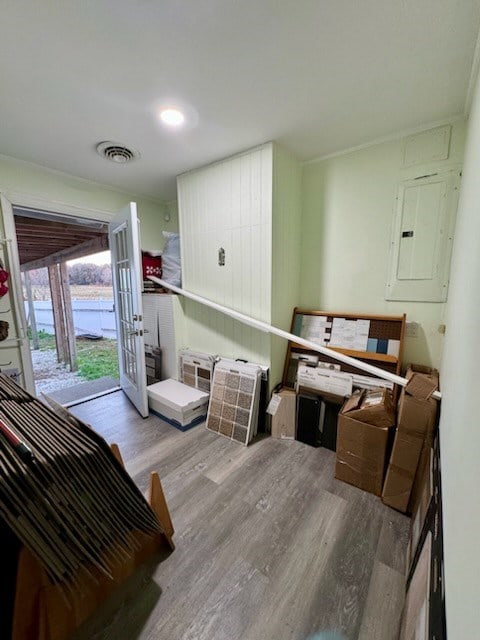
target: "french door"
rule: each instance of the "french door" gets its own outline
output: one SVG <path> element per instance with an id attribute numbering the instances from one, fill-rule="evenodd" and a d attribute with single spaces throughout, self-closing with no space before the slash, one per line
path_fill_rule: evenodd
<path id="1" fill-rule="evenodd" d="M 142 270 L 140 254 L 139 226 L 135 203 L 131 203 L 109 223 L 109 243 L 111 251 L 114 297 L 117 330 L 120 379 L 120 386 L 142 417 L 148 417 L 148 405 L 146 383 L 142 299 Z"/>

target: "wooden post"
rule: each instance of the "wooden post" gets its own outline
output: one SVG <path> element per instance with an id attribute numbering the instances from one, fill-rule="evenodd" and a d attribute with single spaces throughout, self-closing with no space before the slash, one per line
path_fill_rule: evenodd
<path id="1" fill-rule="evenodd" d="M 69 282 L 67 269 L 65 261 L 62 263 L 49 266 L 48 269 L 53 311 L 57 352 L 58 361 L 69 365 L 71 371 L 77 370 L 76 345 L 75 334 Z"/>
<path id="2" fill-rule="evenodd" d="M 33 347 L 35 350 L 39 348 L 39 343 L 36 322 L 35 311 L 33 299 L 30 275 L 30 271 L 24 271 L 24 279 L 27 298 L 28 306 L 28 318 L 31 331 Z"/>
<path id="3" fill-rule="evenodd" d="M 54 320 L 57 355 L 58 362 L 66 362 L 67 358 L 67 353 L 65 329 L 61 290 L 60 275 L 58 265 L 52 265 L 48 267 L 49 282 L 51 294 L 52 306 Z"/>
<path id="4" fill-rule="evenodd" d="M 77 361 L 76 344 L 74 323 L 69 280 L 66 261 L 59 264 L 63 306 L 65 322 L 66 336 L 66 341 L 68 349 L 68 357 L 70 368 L 72 372 L 77 370 Z"/>

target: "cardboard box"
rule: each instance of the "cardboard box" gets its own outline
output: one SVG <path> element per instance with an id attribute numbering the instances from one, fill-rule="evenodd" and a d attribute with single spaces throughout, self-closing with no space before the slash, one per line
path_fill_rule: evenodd
<path id="1" fill-rule="evenodd" d="M 402 512 L 406 512 L 408 506 L 413 483 L 415 476 L 423 445 L 423 440 L 417 436 L 401 431 L 397 430 L 395 437 L 390 460 L 388 467 L 384 486 L 382 492 L 382 501 L 386 504 Z"/>
<path id="2" fill-rule="evenodd" d="M 393 404 L 391 392 L 386 389 L 377 389 L 353 394 L 346 402 L 342 410 L 342 413 L 348 412 L 349 417 L 374 426 L 388 428 L 394 426 L 395 422 L 395 410 Z"/>
<path id="3" fill-rule="evenodd" d="M 438 402 L 430 396 L 439 386 L 438 371 L 419 365 L 411 365 L 407 372 L 408 384 L 402 391 L 398 406 L 397 429 L 391 456 L 382 493 L 382 502 L 404 513 L 408 511 L 410 499 L 419 463 L 424 445 L 430 447 L 434 436 L 437 418 Z"/>
<path id="4" fill-rule="evenodd" d="M 386 463 L 390 430 L 394 423 L 394 410 L 389 391 L 385 390 L 380 392 L 355 392 L 344 404 L 340 412 L 338 422 L 336 472 L 335 477 L 339 479 L 376 495 L 381 495 Z M 366 423 L 364 419 L 372 420 L 376 424 Z"/>
<path id="5" fill-rule="evenodd" d="M 438 401 L 431 397 L 432 393 L 439 388 L 439 375 L 437 370 L 426 366 L 411 364 L 405 376 L 409 381 L 407 385 L 402 391 L 398 406 L 398 428 L 420 436 L 432 446 L 437 421 Z"/>
<path id="6" fill-rule="evenodd" d="M 206 418 L 208 406 L 209 394 L 203 392 L 175 380 L 168 379 L 146 387 L 147 389 L 148 403 L 150 411 L 168 422 L 173 426 L 184 431 L 194 426 Z"/>
<path id="7" fill-rule="evenodd" d="M 276 438 L 287 439 L 295 439 L 296 435 L 296 394 L 292 389 L 282 388 L 278 392 L 274 392 L 268 406 L 267 411 L 271 416 L 271 436 Z"/>
<path id="8" fill-rule="evenodd" d="M 430 466 L 431 458 L 432 445 L 426 441 L 424 441 L 417 468 L 414 481 L 412 486 L 408 508 L 409 513 L 415 514 L 416 506 L 418 503 L 420 495 L 423 490 L 425 467 Z"/>

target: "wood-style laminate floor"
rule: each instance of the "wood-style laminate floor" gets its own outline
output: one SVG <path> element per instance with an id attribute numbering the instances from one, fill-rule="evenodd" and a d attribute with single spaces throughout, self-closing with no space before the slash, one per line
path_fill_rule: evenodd
<path id="1" fill-rule="evenodd" d="M 206 430 L 202 424 L 183 434 L 154 416 L 142 421 L 121 391 L 72 408 L 72 413 L 93 426 L 108 442 L 118 442 L 128 470 L 142 490 L 146 490 L 150 471 L 159 471 L 174 525 L 176 550 L 159 564 L 144 568 L 74 636 L 78 640 L 304 640 L 316 633 L 329 640 L 328 631 L 334 631 L 347 640 L 396 640 L 404 593 L 404 567 L 409 519 L 384 506 L 378 498 L 334 479 L 335 454 L 323 448 L 316 449 L 295 441 L 283 441 L 265 437 L 247 448 Z"/>

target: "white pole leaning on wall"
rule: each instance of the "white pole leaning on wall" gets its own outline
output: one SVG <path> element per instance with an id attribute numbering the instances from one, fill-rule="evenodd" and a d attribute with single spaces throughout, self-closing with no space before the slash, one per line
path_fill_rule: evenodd
<path id="1" fill-rule="evenodd" d="M 378 377 L 398 385 L 405 387 L 408 381 L 407 379 L 374 366 L 326 347 L 317 344 L 263 322 L 250 317 L 246 315 L 176 286 L 153 276 L 148 276 L 149 279 L 165 288 L 201 304 L 205 305 L 257 330 L 277 336 L 293 342 L 310 350 L 318 352 L 333 358 L 341 362 L 352 366 Z M 431 396 L 438 400 L 441 400 L 441 392 L 435 391 Z"/>

